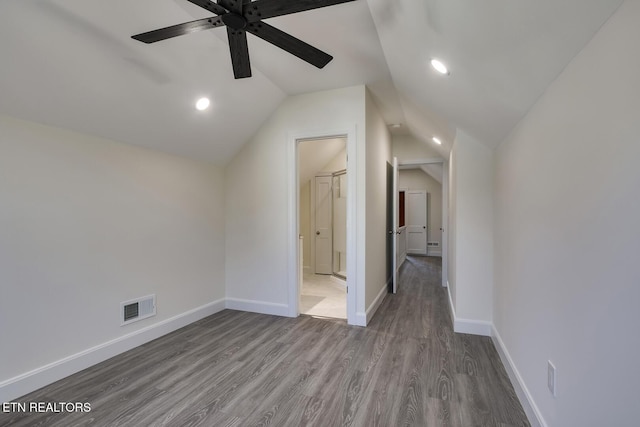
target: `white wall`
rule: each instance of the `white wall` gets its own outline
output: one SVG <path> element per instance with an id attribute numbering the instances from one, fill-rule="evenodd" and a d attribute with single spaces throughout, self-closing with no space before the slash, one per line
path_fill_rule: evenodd
<path id="1" fill-rule="evenodd" d="M 436 241 L 441 243 L 442 233 L 440 229 L 442 226 L 442 185 L 430 176 L 420 169 L 399 170 L 398 185 L 399 189 L 414 190 L 425 190 L 429 193 L 428 228 L 428 241 Z M 429 247 L 429 253 L 440 251 L 441 245 L 436 248 Z"/>
<path id="2" fill-rule="evenodd" d="M 397 157 L 399 162 L 410 160 L 436 158 L 442 157 L 435 147 L 431 146 L 430 143 L 425 143 L 410 135 L 392 135 L 392 156 Z"/>
<path id="3" fill-rule="evenodd" d="M 640 167 L 640 57 L 637 46 L 640 35 L 640 1 L 627 1 L 556 80 L 497 151 L 495 179 L 495 279 L 494 326 L 547 426 L 629 426 L 638 424 L 639 414 L 637 401 L 640 372 L 638 365 L 640 312 L 637 305 L 640 300 Z M 547 389 L 547 359 L 552 360 L 557 369 L 557 397 L 553 398 Z"/>
<path id="4" fill-rule="evenodd" d="M 346 138 L 325 138 L 315 140 L 305 140 L 300 143 L 298 149 L 298 173 L 300 182 L 306 182 L 312 178 L 319 172 L 325 171 L 324 167 L 331 163 L 342 152 L 344 157 L 341 163 L 342 165 L 339 169 L 346 169 Z"/>
<path id="5" fill-rule="evenodd" d="M 366 219 L 366 307 L 370 310 L 376 299 L 385 288 L 387 279 L 386 244 L 388 234 L 386 213 L 387 209 L 387 163 L 392 162 L 391 149 L 391 139 L 388 129 L 371 96 L 367 90 L 366 103 Z"/>
<path id="6" fill-rule="evenodd" d="M 335 172 L 346 169 L 347 165 L 346 161 L 347 157 L 346 148 L 345 148 L 326 164 L 322 169 L 316 172 Z"/>
<path id="7" fill-rule="evenodd" d="M 1 359 L 0 382 L 194 309 L 224 297 L 224 247 L 223 170 L 205 164 L 153 151 L 7 117 L 0 116 L 0 325 Z M 157 316 L 124 327 L 120 326 L 120 302 L 153 293 L 157 294 Z"/>
<path id="8" fill-rule="evenodd" d="M 310 134 L 324 136 L 327 131 L 356 128 L 359 165 L 364 163 L 365 113 L 365 86 L 347 88 L 288 97 L 254 136 L 225 168 L 226 190 L 226 259 L 227 297 L 238 301 L 244 309 L 288 315 L 288 222 L 296 219 L 288 218 L 288 182 L 289 166 L 287 158 L 287 144 L 291 135 Z M 363 166 L 358 171 L 358 191 L 356 204 L 361 207 L 356 215 L 364 215 L 365 185 Z M 364 256 L 358 257 L 357 279 L 364 290 Z M 356 224 L 358 236 L 364 236 L 365 218 L 357 218 Z M 364 312 L 364 298 L 356 310 Z"/>
<path id="9" fill-rule="evenodd" d="M 454 326 L 457 332 L 469 332 L 489 335 L 491 331 L 493 292 L 493 159 L 492 151 L 459 128 L 456 135 L 450 163 L 452 176 L 450 184 L 453 189 L 450 193 L 450 236 L 451 250 L 455 253 L 450 261 L 449 276 L 456 320 Z"/>

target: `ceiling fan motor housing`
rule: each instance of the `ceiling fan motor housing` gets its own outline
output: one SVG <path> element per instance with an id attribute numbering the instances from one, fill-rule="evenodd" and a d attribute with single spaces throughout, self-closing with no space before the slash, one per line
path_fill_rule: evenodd
<path id="1" fill-rule="evenodd" d="M 221 18 L 225 25 L 235 30 L 241 30 L 247 27 L 247 20 L 242 16 L 238 14 L 232 13 L 228 13 L 221 16 Z"/>

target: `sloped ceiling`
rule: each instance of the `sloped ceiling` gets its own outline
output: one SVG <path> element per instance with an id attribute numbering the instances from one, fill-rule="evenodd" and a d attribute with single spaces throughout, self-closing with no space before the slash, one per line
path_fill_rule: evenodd
<path id="1" fill-rule="evenodd" d="M 393 80 L 406 117 L 408 127 L 416 137 L 426 140 L 436 133 L 446 143 L 439 149 L 443 155 L 447 155 L 457 128 L 461 128 L 491 148 L 498 145 L 569 62 L 588 42 L 607 19 L 621 4 L 622 0 L 488 0 L 480 1 L 458 0 L 368 0 L 369 5 Z M 450 69 L 450 76 L 441 76 L 429 67 L 429 60 L 435 57 L 443 60 Z"/>
<path id="2" fill-rule="evenodd" d="M 462 128 L 492 148 L 501 141 L 558 74 L 620 4 L 622 0 L 484 0 L 362 0 L 272 19 L 269 23 L 333 55 L 335 59 L 321 71 L 250 35 L 249 44 L 253 78 L 233 80 L 225 29 L 219 28 L 146 45 L 131 39 L 130 35 L 207 16 L 207 12 L 183 0 L 25 0 L 0 2 L 0 113 L 225 165 L 288 95 L 367 83 L 387 122 L 404 124 L 400 131 L 409 132 L 428 144 L 432 135 L 439 135 L 445 144 L 438 148 L 446 158 L 457 129 Z M 450 65 L 449 77 L 438 76 L 427 66 L 430 57 L 440 57 Z M 202 113 L 192 107 L 199 96 L 210 96 L 213 106 Z"/>
<path id="3" fill-rule="evenodd" d="M 331 138 L 333 139 L 310 140 L 299 143 L 299 168 L 298 172 L 301 185 L 305 183 L 315 176 L 319 172 L 332 172 L 334 171 L 323 169 L 337 156 L 342 153 L 346 160 L 346 139 L 342 138 Z"/>

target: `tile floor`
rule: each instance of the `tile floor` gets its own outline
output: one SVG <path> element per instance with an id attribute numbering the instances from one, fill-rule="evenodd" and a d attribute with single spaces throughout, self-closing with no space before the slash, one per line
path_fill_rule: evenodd
<path id="1" fill-rule="evenodd" d="M 303 314 L 325 317 L 347 319 L 346 300 L 346 286 L 338 283 L 340 279 L 327 275 L 305 274 L 303 277 L 303 284 L 301 294 L 301 299 L 300 312 Z"/>

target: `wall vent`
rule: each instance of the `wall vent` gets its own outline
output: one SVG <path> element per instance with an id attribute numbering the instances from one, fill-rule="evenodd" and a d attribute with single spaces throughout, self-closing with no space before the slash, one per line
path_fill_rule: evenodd
<path id="1" fill-rule="evenodd" d="M 156 299 L 155 294 L 123 302 L 120 304 L 121 322 L 121 326 L 137 321 L 156 315 Z"/>
<path id="2" fill-rule="evenodd" d="M 438 241 L 431 241 L 433 242 L 428 242 L 428 246 L 433 247 L 438 247 L 440 246 L 440 242 Z"/>

